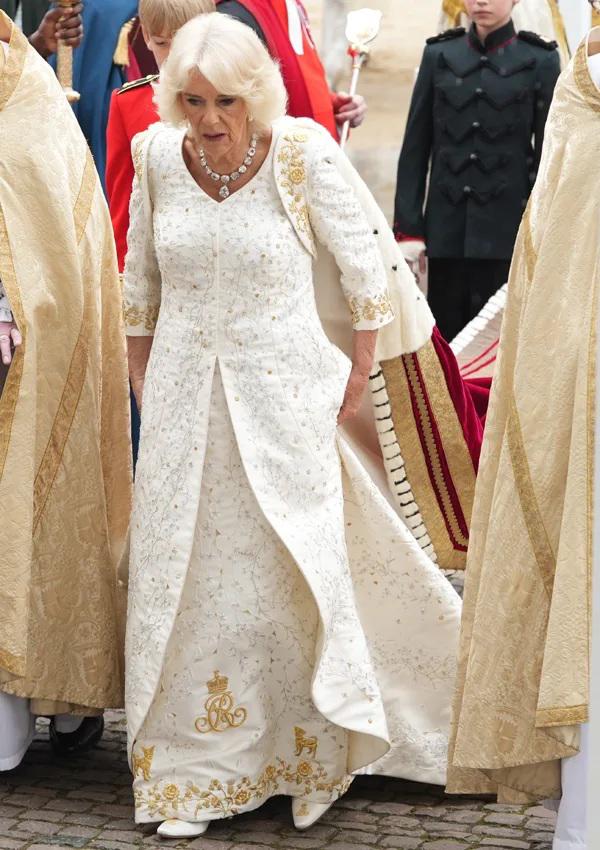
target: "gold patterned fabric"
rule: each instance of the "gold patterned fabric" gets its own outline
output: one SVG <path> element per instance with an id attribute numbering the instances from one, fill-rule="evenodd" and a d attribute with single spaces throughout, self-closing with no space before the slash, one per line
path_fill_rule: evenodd
<path id="1" fill-rule="evenodd" d="M 3 510 L 0 528 L 0 679 L 4 691 L 32 699 L 49 713 L 53 706 L 85 712 L 122 704 L 122 669 L 117 612 L 120 605 L 115 571 L 127 528 L 130 503 L 130 465 L 128 393 L 120 291 L 110 222 L 92 157 L 54 74 L 4 14 L 0 26 L 11 33 L 8 58 L 0 77 L 0 275 L 24 341 L 9 370 L 0 401 L 0 501 Z"/>
<path id="2" fill-rule="evenodd" d="M 585 43 L 560 79 L 549 118 L 539 176 L 519 233 L 512 267 L 498 363 L 476 491 L 468 561 L 448 787 L 451 792 L 496 791 L 504 801 L 560 796 L 560 759 L 578 752 L 580 724 L 587 720 L 594 432 L 597 292 L 600 281 L 598 223 L 600 214 L 597 178 L 600 155 L 600 94 L 589 75 Z"/>

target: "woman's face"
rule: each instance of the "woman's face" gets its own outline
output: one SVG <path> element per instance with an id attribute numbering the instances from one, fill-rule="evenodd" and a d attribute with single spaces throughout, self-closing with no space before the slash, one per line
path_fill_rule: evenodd
<path id="1" fill-rule="evenodd" d="M 183 110 L 191 129 L 192 136 L 197 145 L 203 148 L 211 161 L 215 161 L 244 153 L 244 149 L 248 144 L 250 137 L 247 106 L 242 98 L 220 93 L 200 72 L 194 71 L 190 75 L 180 97 Z"/>

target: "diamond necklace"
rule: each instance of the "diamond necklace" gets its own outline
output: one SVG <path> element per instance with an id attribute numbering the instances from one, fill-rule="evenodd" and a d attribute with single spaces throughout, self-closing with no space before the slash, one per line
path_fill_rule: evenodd
<path id="1" fill-rule="evenodd" d="M 203 148 L 199 148 L 198 153 L 201 165 L 212 180 L 223 184 L 219 190 L 219 196 L 225 199 L 230 196 L 230 190 L 228 184 L 236 181 L 246 172 L 252 163 L 257 151 L 258 136 L 254 133 L 251 138 L 250 145 L 242 163 L 239 167 L 229 174 L 220 174 L 211 169 L 207 162 L 206 155 Z"/>

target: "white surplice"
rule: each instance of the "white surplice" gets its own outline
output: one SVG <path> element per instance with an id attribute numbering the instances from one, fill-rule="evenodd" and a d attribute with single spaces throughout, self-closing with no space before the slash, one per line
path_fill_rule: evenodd
<path id="1" fill-rule="evenodd" d="M 182 160 L 183 131 L 158 126 L 151 131 L 134 186 L 125 278 L 126 317 L 129 335 L 155 335 L 146 377 L 132 529 L 126 702 L 137 821 L 215 819 L 255 808 L 275 793 L 328 803 L 344 792 L 354 771 L 364 769 L 433 783 L 444 783 L 450 706 L 460 614 L 460 600 L 368 476 L 351 444 L 336 429 L 351 361 L 326 337 L 317 314 L 313 284 L 313 261 L 290 217 L 297 213 L 335 257 L 356 330 L 382 327 L 392 318 L 380 250 L 359 201 L 334 164 L 333 141 L 318 135 L 306 145 L 306 164 L 292 157 L 287 172 L 291 193 L 308 170 L 308 212 L 297 202 L 291 215 L 282 203 L 274 174 L 277 132 L 268 157 L 253 180 L 219 204 L 197 186 Z"/>

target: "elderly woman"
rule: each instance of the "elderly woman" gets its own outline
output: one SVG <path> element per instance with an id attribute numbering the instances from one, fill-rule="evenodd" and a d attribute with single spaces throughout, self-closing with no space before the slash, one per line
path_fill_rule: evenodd
<path id="1" fill-rule="evenodd" d="M 329 135 L 307 119 L 283 119 L 286 99 L 280 73 L 251 29 L 223 15 L 206 15 L 189 22 L 176 35 L 156 93 L 162 122 L 133 141 L 136 168 L 125 274 L 125 295 L 132 384 L 142 411 L 141 442 L 131 534 L 131 572 L 127 651 L 127 714 L 137 822 L 161 822 L 159 834 L 178 837 L 202 834 L 209 821 L 254 809 L 275 794 L 290 795 L 296 827 L 309 827 L 347 788 L 355 771 L 366 768 L 422 781 L 443 783 L 460 601 L 372 482 L 336 425 L 355 416 L 369 378 L 376 346 L 396 323 L 391 301 L 404 310 L 403 333 L 409 335 L 417 320 L 413 289 L 387 291 L 399 269 L 387 274 L 375 234 L 351 181 L 355 174 Z M 353 333 L 352 361 L 325 335 L 316 306 L 312 259 L 318 249 L 331 253 L 339 270 Z"/>

